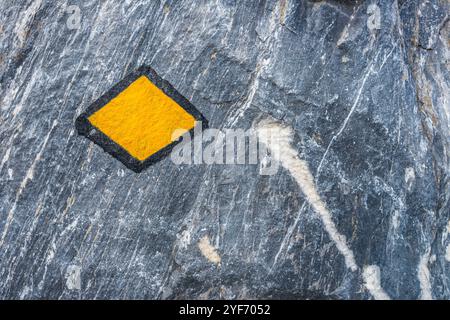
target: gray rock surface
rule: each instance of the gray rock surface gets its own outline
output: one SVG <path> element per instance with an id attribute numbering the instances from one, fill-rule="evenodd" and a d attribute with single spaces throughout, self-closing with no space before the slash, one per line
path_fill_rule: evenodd
<path id="1" fill-rule="evenodd" d="M 310 1 L 291 0 L 269 1 L 195 1 L 111 0 L 99 1 L 1 0 L 0 11 L 0 298 L 44 298 L 81 299 L 104 298 L 163 299 L 186 298 L 235 298 L 450 299 L 450 208 L 449 5 L 446 0 Z M 137 175 L 94 144 L 77 134 L 74 125 L 77 115 L 130 72 L 144 64 L 151 65 L 202 112 L 214 128 L 251 128 L 258 119 L 272 118 L 294 130 L 292 146 L 309 167 L 319 194 L 344 242 L 355 258 L 356 268 L 349 268 L 337 243 L 287 167 L 272 176 L 259 175 L 259 165 L 175 165 L 167 158 Z"/>

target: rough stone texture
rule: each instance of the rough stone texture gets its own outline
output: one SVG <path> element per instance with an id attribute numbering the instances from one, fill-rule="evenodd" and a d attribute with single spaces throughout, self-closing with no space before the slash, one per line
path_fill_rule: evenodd
<path id="1" fill-rule="evenodd" d="M 41 298 L 86 299 L 99 298 L 310 298 L 370 299 L 378 296 L 372 286 L 364 284 L 363 269 L 378 270 L 380 288 L 392 299 L 450 298 L 450 206 L 449 7 L 447 0 L 309 1 L 291 0 L 269 1 L 145 1 L 97 1 L 1 0 L 0 9 L 0 298 Z M 215 128 L 251 128 L 256 120 L 271 117 L 294 129 L 294 147 L 309 166 L 338 231 L 345 236 L 359 268 L 355 272 L 346 267 L 344 259 L 290 173 L 282 168 L 273 176 L 260 176 L 258 165 L 175 165 L 167 159 L 136 175 L 75 131 L 74 120 L 89 104 L 141 64 L 149 64 L 186 96 L 205 116 Z M 206 235 L 221 264 L 208 261 L 197 246 Z M 66 5 L 78 5 L 81 12 L 80 28 L 72 30 L 66 9 Z M 370 4 L 377 4 L 380 11 L 379 30 L 373 15 Z"/>

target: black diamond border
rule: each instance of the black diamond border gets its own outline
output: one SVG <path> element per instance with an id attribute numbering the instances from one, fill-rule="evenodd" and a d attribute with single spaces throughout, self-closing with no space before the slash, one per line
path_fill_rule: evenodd
<path id="1" fill-rule="evenodd" d="M 145 65 L 128 75 L 88 107 L 86 111 L 79 115 L 75 122 L 75 126 L 79 134 L 84 136 L 103 148 L 103 150 L 121 162 L 128 168 L 138 173 L 168 156 L 175 145 L 181 141 L 181 138 L 173 142 L 141 162 L 132 156 L 122 147 L 113 141 L 96 127 L 92 125 L 88 119 L 91 115 L 100 109 L 117 96 L 138 78 L 144 75 L 155 85 L 185 110 L 194 117 L 196 121 L 201 121 L 203 130 L 208 127 L 208 123 L 205 117 L 182 95 L 167 81 L 162 78 L 149 66 Z M 190 129 L 191 136 L 194 129 Z"/>

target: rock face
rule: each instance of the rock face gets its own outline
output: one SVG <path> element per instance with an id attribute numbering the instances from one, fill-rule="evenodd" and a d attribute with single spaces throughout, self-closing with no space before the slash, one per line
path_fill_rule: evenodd
<path id="1" fill-rule="evenodd" d="M 0 5 L 0 298 L 45 298 L 84 299 L 101 298 L 166 299 L 185 298 L 219 298 L 450 299 L 450 208 L 449 3 L 443 0 L 313 1 L 188 1 L 89 1 L 5 0 Z M 75 132 L 75 118 L 123 77 L 144 64 L 150 65 L 200 110 L 213 128 L 254 128 L 267 119 L 292 135 L 278 147 L 282 150 L 281 167 L 275 175 L 260 175 L 261 165 L 176 165 L 167 158 L 137 175 L 97 146 Z"/>

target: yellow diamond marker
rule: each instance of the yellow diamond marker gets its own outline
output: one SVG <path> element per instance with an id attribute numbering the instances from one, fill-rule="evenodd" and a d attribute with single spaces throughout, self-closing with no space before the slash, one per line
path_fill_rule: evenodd
<path id="1" fill-rule="evenodd" d="M 124 90 L 111 100 L 104 106 L 88 117 L 89 122 L 95 127 L 124 149 L 132 156 L 141 162 L 173 142 L 172 137 L 173 132 L 177 129 L 191 130 L 195 125 L 195 118 L 168 96 L 160 89 L 149 80 L 146 76 L 142 75 L 133 82 Z"/>
<path id="2" fill-rule="evenodd" d="M 162 78 L 149 66 L 144 65 L 128 75 L 95 101 L 82 113 L 78 116 L 75 123 L 78 133 L 91 140 L 112 156 L 123 163 L 126 167 L 136 172 L 140 172 L 146 168 L 168 156 L 175 145 L 181 142 L 178 138 L 186 132 L 192 132 L 195 126 L 199 125 L 203 128 L 208 128 L 208 122 L 202 114 L 181 94 L 168 82 Z"/>

